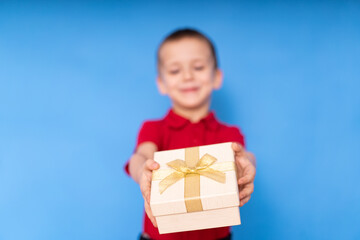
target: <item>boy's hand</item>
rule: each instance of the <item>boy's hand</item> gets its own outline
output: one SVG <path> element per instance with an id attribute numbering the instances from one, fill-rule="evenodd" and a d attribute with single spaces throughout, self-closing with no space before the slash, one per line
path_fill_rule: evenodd
<path id="1" fill-rule="evenodd" d="M 235 160 L 237 168 L 238 182 L 239 189 L 240 207 L 249 201 L 254 190 L 254 180 L 256 172 L 255 163 L 256 163 L 255 156 L 251 153 L 245 151 L 241 145 L 237 143 L 232 143 L 232 147 L 235 153 Z"/>
<path id="2" fill-rule="evenodd" d="M 144 162 L 142 169 L 142 171 L 139 183 L 140 187 L 144 200 L 144 207 L 147 215 L 155 227 L 157 227 L 157 224 L 155 218 L 152 214 L 152 212 L 150 206 L 150 195 L 151 189 L 152 171 L 157 169 L 161 166 L 158 163 L 151 159 L 149 159 Z"/>

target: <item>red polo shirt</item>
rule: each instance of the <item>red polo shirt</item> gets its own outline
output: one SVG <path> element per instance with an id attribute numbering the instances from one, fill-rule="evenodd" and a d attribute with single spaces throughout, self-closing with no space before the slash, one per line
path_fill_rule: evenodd
<path id="1" fill-rule="evenodd" d="M 162 119 L 153 121 L 148 121 L 144 122 L 140 130 L 137 141 L 137 146 L 144 142 L 150 141 L 157 145 L 158 151 L 190 147 L 227 142 L 237 142 L 244 146 L 244 137 L 238 128 L 233 126 L 229 126 L 219 122 L 212 111 L 207 116 L 196 123 L 192 123 L 187 119 L 180 116 L 170 110 L 166 116 Z M 226 227 L 193 231 L 165 234 L 159 234 L 158 229 L 154 227 L 145 212 L 144 217 L 144 221 L 143 232 L 148 234 L 152 239 L 161 240 L 212 240 L 223 238 L 230 234 L 230 228 Z M 128 174 L 128 164 L 125 168 Z"/>

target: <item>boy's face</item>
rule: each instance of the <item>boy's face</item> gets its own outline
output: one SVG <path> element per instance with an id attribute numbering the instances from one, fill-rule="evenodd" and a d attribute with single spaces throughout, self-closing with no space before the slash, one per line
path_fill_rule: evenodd
<path id="1" fill-rule="evenodd" d="M 187 37 L 179 40 L 167 42 L 161 47 L 159 54 L 159 75 L 157 81 L 160 92 L 169 96 L 175 106 L 181 107 L 187 109 L 194 109 L 210 103 L 210 99 L 213 89 L 217 89 L 220 88 L 222 81 L 222 74 L 220 70 L 214 68 L 214 60 L 212 56 L 210 48 L 206 42 L 200 39 Z"/>

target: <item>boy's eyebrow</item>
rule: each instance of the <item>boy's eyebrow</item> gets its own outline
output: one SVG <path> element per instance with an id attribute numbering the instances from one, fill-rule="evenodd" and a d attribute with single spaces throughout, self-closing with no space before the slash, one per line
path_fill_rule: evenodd
<path id="1" fill-rule="evenodd" d="M 208 58 L 198 58 L 193 60 L 192 62 L 202 61 L 206 61 L 205 62 L 211 59 L 210 57 Z"/>
<path id="2" fill-rule="evenodd" d="M 177 61 L 173 62 L 167 63 L 162 63 L 163 66 L 167 67 L 171 67 L 180 65 L 181 64 Z"/>
<path id="3" fill-rule="evenodd" d="M 198 57 L 196 58 L 195 58 L 190 61 L 191 63 L 194 62 L 203 61 L 205 62 L 210 61 L 211 63 L 212 58 L 210 57 Z M 164 61 L 162 61 L 162 65 L 163 64 L 167 66 L 177 65 L 181 64 L 181 61 L 175 60 L 176 61 L 172 61 L 169 63 L 164 63 Z"/>

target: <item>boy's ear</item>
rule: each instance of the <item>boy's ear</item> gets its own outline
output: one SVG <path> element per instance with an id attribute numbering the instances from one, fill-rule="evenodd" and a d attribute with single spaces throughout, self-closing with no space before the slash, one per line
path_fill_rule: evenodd
<path id="1" fill-rule="evenodd" d="M 159 94 L 165 95 L 167 94 L 166 87 L 164 83 L 160 77 L 159 74 L 156 79 L 156 84 L 157 82 L 158 91 L 161 93 Z"/>
<path id="2" fill-rule="evenodd" d="M 213 86 L 215 90 L 217 90 L 221 88 L 223 81 L 223 74 L 221 70 L 220 69 L 216 69 L 214 81 Z"/>

